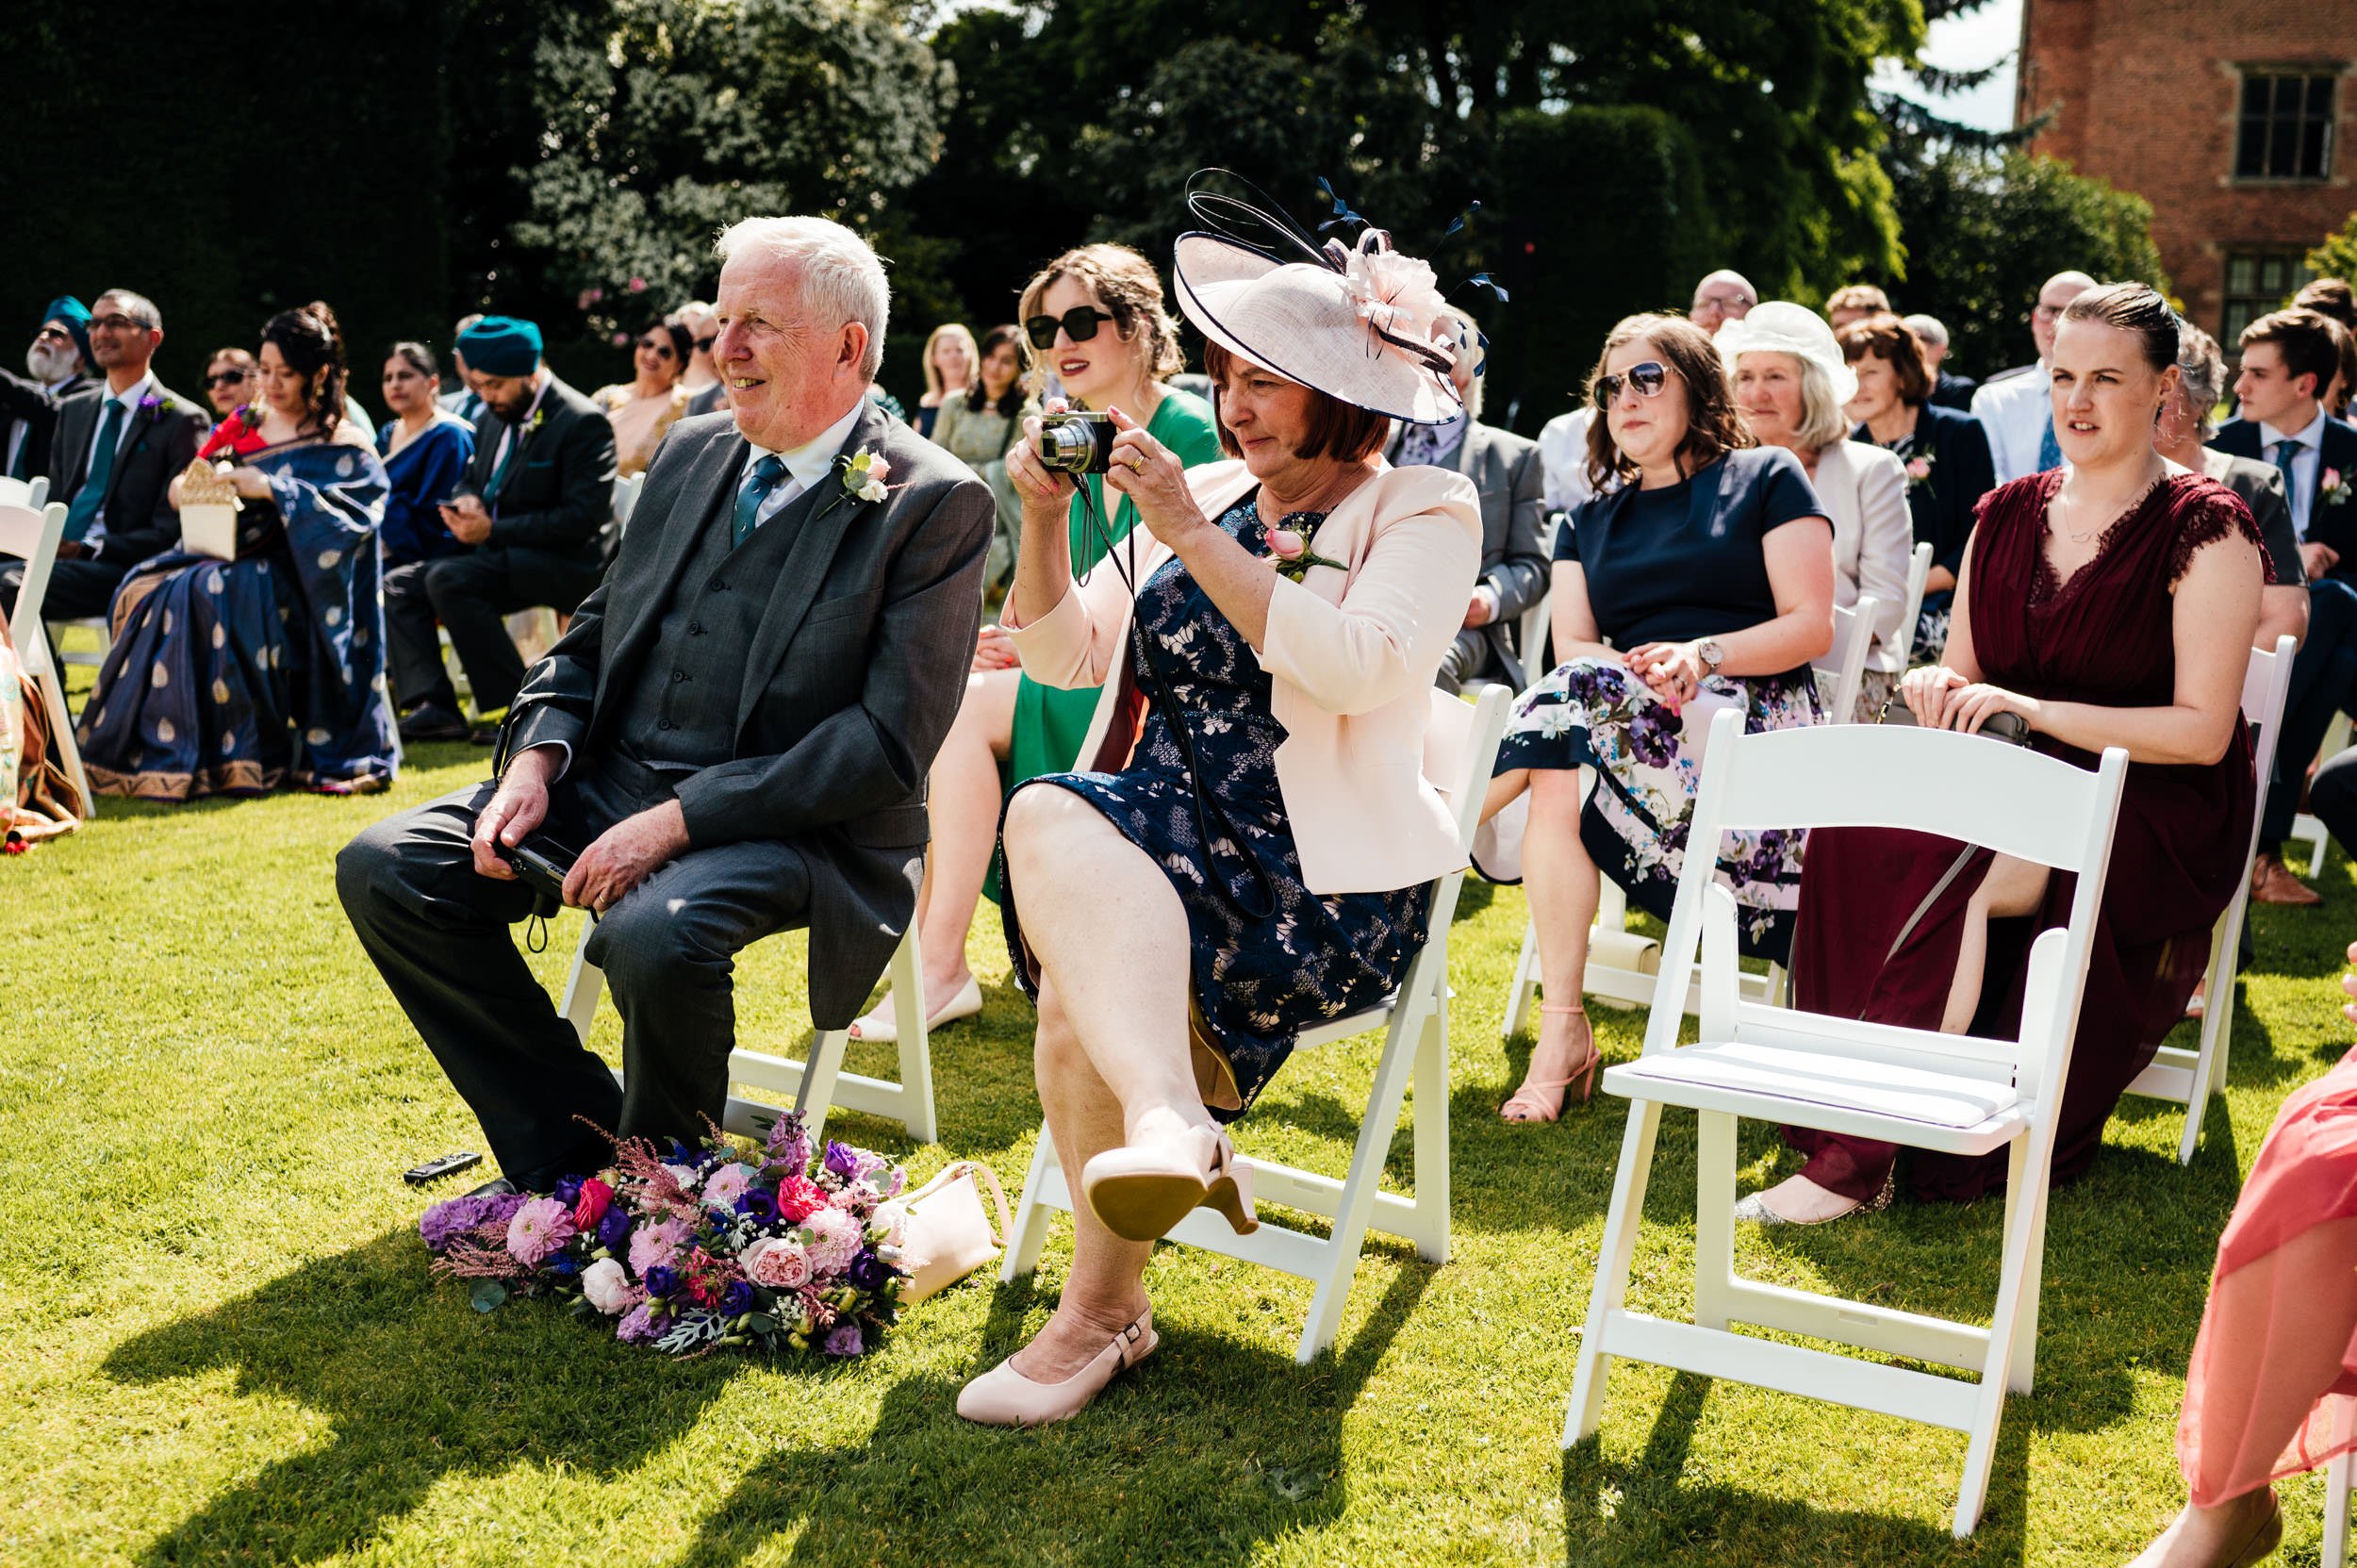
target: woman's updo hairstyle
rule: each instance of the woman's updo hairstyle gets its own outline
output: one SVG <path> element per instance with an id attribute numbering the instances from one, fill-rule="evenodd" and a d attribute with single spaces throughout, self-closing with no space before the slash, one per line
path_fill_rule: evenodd
<path id="1" fill-rule="evenodd" d="M 431 351 L 422 341 L 404 340 L 392 344 L 387 358 L 399 358 L 424 379 L 438 380 L 438 363 Z"/>
<path id="2" fill-rule="evenodd" d="M 1594 412 L 1588 431 L 1588 477 L 1596 491 L 1640 477 L 1640 468 L 1621 453 L 1609 430 L 1608 409 L 1600 404 L 1596 385 L 1615 351 L 1633 341 L 1647 340 L 1684 387 L 1689 424 L 1676 454 L 1682 475 L 1689 477 L 1728 452 L 1756 445 L 1735 403 L 1731 384 L 1710 335 L 1683 317 L 1644 313 L 1621 320 L 1607 337 L 1585 386 L 1588 404 Z"/>
<path id="3" fill-rule="evenodd" d="M 1142 335 L 1146 340 L 1140 351 L 1149 380 L 1163 381 L 1185 368 L 1176 322 L 1169 312 L 1161 280 L 1152 263 L 1137 251 L 1123 245 L 1102 241 L 1064 252 L 1039 271 L 1022 290 L 1017 314 L 1021 322 L 1042 313 L 1041 305 L 1047 290 L 1061 278 L 1073 277 L 1097 298 L 1122 341 L 1137 346 Z M 1045 357 L 1025 337 L 1020 341 L 1037 390 L 1044 385 Z"/>
<path id="4" fill-rule="evenodd" d="M 2179 318 L 2163 295 L 2142 283 L 2116 283 L 2083 291 L 2063 310 L 2061 321 L 2093 321 L 2136 336 L 2148 368 L 2159 374 L 2177 366 L 2180 353 Z"/>
<path id="5" fill-rule="evenodd" d="M 288 366 L 305 380 L 307 415 L 316 419 L 323 434 L 333 435 L 343 415 L 348 371 L 344 343 L 333 311 L 325 302 L 318 301 L 278 313 L 266 322 L 260 336 L 264 344 L 274 344 Z"/>

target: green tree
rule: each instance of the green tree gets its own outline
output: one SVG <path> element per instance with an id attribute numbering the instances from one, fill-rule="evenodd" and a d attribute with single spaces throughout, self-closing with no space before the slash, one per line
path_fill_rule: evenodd
<path id="1" fill-rule="evenodd" d="M 2357 213 L 2352 213 L 2347 223 L 2338 230 L 2327 237 L 2321 244 L 2305 256 L 2306 267 L 2316 276 L 2357 280 Z"/>

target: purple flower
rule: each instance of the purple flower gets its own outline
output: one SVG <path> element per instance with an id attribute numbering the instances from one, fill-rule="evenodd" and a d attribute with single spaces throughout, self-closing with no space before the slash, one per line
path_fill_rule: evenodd
<path id="1" fill-rule="evenodd" d="M 617 1248 L 630 1236 L 633 1227 L 629 1214 L 617 1205 L 608 1209 L 599 1221 L 595 1229 L 596 1240 L 600 1246 L 609 1249 Z"/>
<path id="2" fill-rule="evenodd" d="M 773 1191 L 753 1187 L 745 1193 L 736 1200 L 734 1207 L 738 1213 L 749 1215 L 764 1225 L 777 1219 L 778 1206 Z"/>
<path id="3" fill-rule="evenodd" d="M 821 1346 L 826 1354 L 838 1357 L 856 1357 L 864 1352 L 865 1346 L 859 1325 L 856 1320 L 847 1319 L 837 1325 L 827 1336 Z"/>
<path id="4" fill-rule="evenodd" d="M 779 1116 L 770 1129 L 765 1147 L 771 1163 L 787 1166 L 797 1175 L 804 1174 L 809 1162 L 810 1147 L 803 1119 L 799 1113 L 789 1112 Z"/>
<path id="5" fill-rule="evenodd" d="M 754 1305 L 753 1289 L 747 1280 L 740 1279 L 730 1281 L 722 1293 L 717 1310 L 721 1316 L 733 1318 L 751 1311 Z"/>
<path id="6" fill-rule="evenodd" d="M 575 1207 L 578 1202 L 584 1179 L 577 1175 L 569 1175 L 558 1179 L 551 1195 L 569 1209 Z"/>
<path id="7" fill-rule="evenodd" d="M 547 1261 L 547 1266 L 552 1273 L 562 1279 L 572 1279 L 580 1273 L 582 1266 L 580 1259 L 570 1250 L 567 1249 L 552 1255 Z"/>
<path id="8" fill-rule="evenodd" d="M 625 1343 L 642 1343 L 657 1339 L 663 1330 L 653 1318 L 653 1303 L 650 1301 L 639 1304 L 621 1319 L 617 1328 L 617 1338 Z"/>
<path id="9" fill-rule="evenodd" d="M 830 1141 L 826 1147 L 825 1169 L 840 1181 L 849 1182 L 858 1175 L 860 1167 L 860 1157 L 857 1150 L 840 1142 Z"/>
<path id="10" fill-rule="evenodd" d="M 670 1266 L 658 1264 L 651 1267 L 646 1271 L 643 1281 L 651 1297 L 661 1298 L 669 1296 L 680 1288 L 681 1280 L 678 1272 Z"/>
<path id="11" fill-rule="evenodd" d="M 888 1267 L 874 1250 L 863 1248 L 852 1260 L 847 1272 L 849 1283 L 863 1291 L 872 1293 L 879 1291 L 888 1282 L 890 1272 Z"/>

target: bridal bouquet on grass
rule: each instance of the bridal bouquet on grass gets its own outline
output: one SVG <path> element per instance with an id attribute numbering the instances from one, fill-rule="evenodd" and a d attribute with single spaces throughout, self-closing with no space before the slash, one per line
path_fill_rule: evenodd
<path id="1" fill-rule="evenodd" d="M 593 1176 L 560 1180 L 552 1193 L 455 1197 L 429 1207 L 419 1225 L 438 1275 L 472 1281 L 472 1305 L 489 1312 L 511 1295 L 555 1296 L 585 1319 L 612 1320 L 618 1339 L 676 1354 L 696 1354 L 722 1345 L 854 1358 L 874 1347 L 896 1316 L 911 1278 L 900 1252 L 908 1223 L 902 1171 L 877 1154 L 832 1141 L 816 1150 L 798 1114 L 781 1114 L 761 1148 L 750 1151 L 716 1131 L 698 1150 L 673 1140 L 664 1152 L 644 1139 L 618 1140 L 612 1166 Z"/>

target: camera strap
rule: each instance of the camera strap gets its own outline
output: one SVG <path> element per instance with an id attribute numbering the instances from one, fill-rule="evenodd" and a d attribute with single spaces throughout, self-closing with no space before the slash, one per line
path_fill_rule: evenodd
<path id="1" fill-rule="evenodd" d="M 1194 816 L 1207 859 L 1216 855 L 1221 834 L 1213 832 L 1214 819 L 1244 867 L 1261 897 L 1259 908 L 1232 893 L 1226 879 L 1213 876 L 1210 883 L 1219 896 L 1248 920 L 1266 920 L 1275 917 L 1278 901 L 1274 885 L 1258 859 L 1245 847 L 1247 840 L 1223 804 L 1209 792 L 1184 713 L 1170 696 L 1138 613 L 1135 542 L 1137 524 L 1116 544 L 1087 484 L 1076 477 L 1075 486 L 1081 508 L 1083 528 L 1103 546 L 1098 564 L 1111 561 L 1131 598 L 1130 630 L 1135 664 L 1151 711 L 1164 715 L 1190 781 Z M 1084 586 L 1095 570 L 1094 565 L 1077 580 Z"/>

